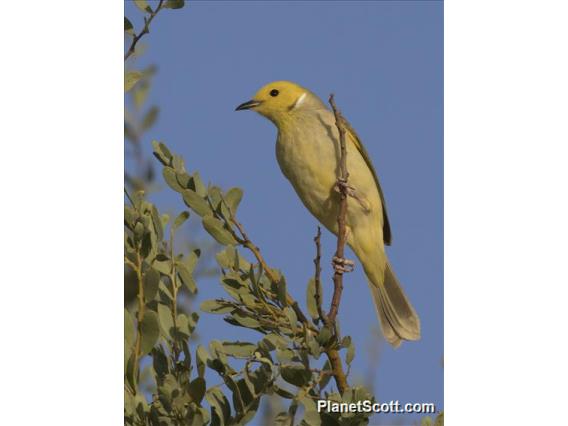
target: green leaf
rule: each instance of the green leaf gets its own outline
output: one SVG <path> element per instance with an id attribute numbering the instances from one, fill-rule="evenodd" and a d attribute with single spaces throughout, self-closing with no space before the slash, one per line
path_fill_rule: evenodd
<path id="1" fill-rule="evenodd" d="M 172 168 L 168 167 L 164 167 L 162 171 L 162 172 L 164 179 L 170 188 L 177 192 L 181 193 L 185 190 L 184 189 L 179 183 L 176 177 L 176 173 Z"/>
<path id="2" fill-rule="evenodd" d="M 136 86 L 132 93 L 134 104 L 137 110 L 143 106 L 147 99 L 150 87 L 149 83 L 144 79 Z"/>
<path id="3" fill-rule="evenodd" d="M 157 209 L 154 204 L 150 204 L 150 212 L 153 226 L 156 233 L 157 240 L 160 241 L 163 239 L 163 228 L 161 219 Z"/>
<path id="4" fill-rule="evenodd" d="M 189 218 L 190 214 L 188 211 L 182 211 L 176 218 L 174 221 L 173 225 L 173 229 L 176 230 Z"/>
<path id="5" fill-rule="evenodd" d="M 326 361 L 322 370 L 322 371 L 326 371 L 330 374 L 325 374 L 320 382 L 320 388 L 323 390 L 327 385 L 330 381 L 333 376 L 332 372 L 332 368 L 330 362 L 328 361 L 330 360 Z"/>
<path id="6" fill-rule="evenodd" d="M 221 425 L 229 424 L 230 416 L 230 406 L 229 402 L 225 396 L 220 389 L 216 388 L 211 388 L 206 392 L 205 397 L 211 406 L 213 411 L 213 414 L 218 416 L 220 424 Z M 216 424 L 215 421 L 215 417 L 212 418 L 212 424 Z"/>
<path id="7" fill-rule="evenodd" d="M 184 164 L 184 162 L 181 156 L 177 155 L 174 154 L 172 160 L 172 166 L 177 173 L 182 173 L 186 172 Z"/>
<path id="8" fill-rule="evenodd" d="M 230 356 L 236 357 L 245 358 L 252 356 L 257 349 L 257 346 L 251 343 L 237 341 L 233 342 L 227 341 L 223 341 L 222 344 L 224 353 Z"/>
<path id="9" fill-rule="evenodd" d="M 207 190 L 201 179 L 201 178 L 198 172 L 195 172 L 192 177 L 193 182 L 195 191 L 199 196 L 204 197 L 207 195 Z"/>
<path id="10" fill-rule="evenodd" d="M 280 370 L 283 379 L 287 382 L 296 386 L 301 387 L 307 385 L 311 379 L 312 373 L 304 367 L 299 365 L 287 364 L 289 365 L 283 365 Z"/>
<path id="11" fill-rule="evenodd" d="M 150 6 L 148 4 L 146 0 L 134 0 L 135 5 L 143 12 L 152 12 L 152 10 Z"/>
<path id="12" fill-rule="evenodd" d="M 128 363 L 129 360 L 132 354 L 133 350 L 132 346 L 128 344 L 128 343 L 125 338 L 124 343 L 124 366 L 123 366 L 125 374 L 126 374 Z"/>
<path id="13" fill-rule="evenodd" d="M 144 298 L 147 302 L 153 300 L 158 290 L 160 281 L 160 274 L 154 268 L 149 268 L 145 273 L 143 278 Z"/>
<path id="14" fill-rule="evenodd" d="M 198 404 L 202 401 L 206 391 L 206 383 L 204 379 L 200 377 L 198 377 L 189 384 L 188 391 L 192 399 L 192 401 Z"/>
<path id="15" fill-rule="evenodd" d="M 134 86 L 143 76 L 142 72 L 136 71 L 130 71 L 125 73 L 124 78 L 124 91 L 127 92 L 131 90 Z"/>
<path id="16" fill-rule="evenodd" d="M 280 349 L 284 349 L 288 347 L 288 343 L 286 339 L 274 333 L 269 333 L 263 338 L 263 342 L 268 342 L 266 346 L 272 348 L 268 351 L 272 351 L 276 348 Z"/>
<path id="17" fill-rule="evenodd" d="M 232 214 L 235 215 L 237 211 L 238 207 L 243 195 L 243 191 L 239 188 L 235 187 L 227 191 L 224 197 L 225 202 L 227 203 L 230 209 Z"/>
<path id="18" fill-rule="evenodd" d="M 320 345 L 317 341 L 312 332 L 308 330 L 305 336 L 306 340 L 306 344 L 308 348 L 310 353 L 314 358 L 319 359 L 321 352 L 322 349 Z"/>
<path id="19" fill-rule="evenodd" d="M 306 295 L 307 307 L 309 315 L 315 320 L 320 317 L 319 316 L 317 305 L 317 301 L 315 297 L 316 292 L 316 282 L 314 278 L 310 278 L 306 291 Z M 321 292 L 320 295 L 321 298 Z"/>
<path id="20" fill-rule="evenodd" d="M 223 300 L 218 299 L 216 300 L 207 300 L 201 303 L 200 308 L 202 311 L 215 314 L 223 314 L 231 312 L 235 309 L 231 304 Z"/>
<path id="21" fill-rule="evenodd" d="M 287 297 L 287 287 L 285 278 L 282 274 L 279 281 L 277 284 L 277 293 L 278 299 L 281 305 L 285 307 L 288 306 Z"/>
<path id="22" fill-rule="evenodd" d="M 128 310 L 124 309 L 124 338 L 126 343 L 130 346 L 134 344 L 135 338 L 135 330 L 134 321 L 131 314 Z"/>
<path id="23" fill-rule="evenodd" d="M 235 248 L 232 246 L 228 246 L 216 254 L 216 259 L 220 267 L 224 269 L 230 269 L 234 267 L 235 253 Z"/>
<path id="24" fill-rule="evenodd" d="M 231 318 L 233 319 L 239 324 L 244 327 L 249 328 L 258 328 L 260 327 L 260 323 L 255 319 L 237 312 L 236 312 L 232 314 Z"/>
<path id="25" fill-rule="evenodd" d="M 158 304 L 158 312 L 160 323 L 164 336 L 164 337 L 171 338 L 172 336 L 172 330 L 174 326 L 172 314 L 170 307 L 163 304 Z"/>
<path id="26" fill-rule="evenodd" d="M 134 29 L 132 24 L 128 18 L 124 17 L 124 31 L 130 35 L 133 35 L 134 33 Z"/>
<path id="27" fill-rule="evenodd" d="M 144 355 L 150 352 L 158 340 L 160 334 L 158 317 L 156 313 L 150 310 L 146 310 L 144 316 L 143 320 L 140 326 L 141 332 L 141 354 Z"/>
<path id="28" fill-rule="evenodd" d="M 192 181 L 192 177 L 185 171 L 180 172 L 176 171 L 176 177 L 180 186 L 181 186 L 185 189 L 192 189 L 193 186 Z"/>
<path id="29" fill-rule="evenodd" d="M 173 9 L 179 9 L 184 7 L 185 1 L 183 0 L 167 0 L 163 7 Z"/>
<path id="30" fill-rule="evenodd" d="M 190 293 L 195 294 L 197 290 L 196 284 L 194 278 L 189 270 L 186 265 L 180 262 L 176 262 L 176 266 L 178 275 L 182 282 L 186 287 Z"/>
<path id="31" fill-rule="evenodd" d="M 292 308 L 291 307 L 287 307 L 283 309 L 285 313 L 291 326 L 292 331 L 295 332 L 297 327 L 297 318 L 296 314 Z"/>
<path id="32" fill-rule="evenodd" d="M 222 200 L 222 193 L 220 188 L 216 186 L 210 186 L 207 192 L 212 205 L 213 205 L 215 209 L 218 207 Z"/>
<path id="33" fill-rule="evenodd" d="M 236 241 L 229 231 L 225 229 L 223 223 L 219 220 L 214 217 L 210 214 L 203 217 L 203 225 L 206 231 L 219 243 L 223 245 L 234 245 L 238 243 Z"/>
<path id="34" fill-rule="evenodd" d="M 165 144 L 162 143 L 155 140 L 153 140 L 152 143 L 153 148 L 153 152 L 157 159 L 165 166 L 170 166 L 172 158 L 173 158 L 171 153 Z"/>
<path id="35" fill-rule="evenodd" d="M 349 366 L 351 364 L 355 356 L 355 347 L 351 341 L 350 344 L 348 347 L 346 357 L 346 362 Z"/>
<path id="36" fill-rule="evenodd" d="M 304 415 L 302 424 L 309 426 L 321 426 L 321 418 L 316 406 L 316 403 L 312 399 L 307 397 L 299 398 L 299 402 L 304 406 Z"/>
<path id="37" fill-rule="evenodd" d="M 184 190 L 180 193 L 182 193 L 183 199 L 186 205 L 196 212 L 200 216 L 204 216 L 210 213 L 211 211 L 209 204 L 199 195 L 195 192 L 190 190 Z"/>
<path id="38" fill-rule="evenodd" d="M 198 249 L 194 249 L 196 250 L 191 251 L 184 260 L 184 262 L 186 265 L 189 271 L 192 272 L 194 270 L 200 255 L 200 250 Z"/>
<path id="39" fill-rule="evenodd" d="M 205 371 L 205 366 L 207 365 L 207 361 L 211 358 L 210 357 L 207 351 L 202 345 L 198 345 L 196 352 L 197 364 L 198 371 L 199 377 L 204 377 Z"/>
<path id="40" fill-rule="evenodd" d="M 325 346 L 326 346 L 332 336 L 332 333 L 329 327 L 325 326 L 320 330 L 320 331 L 317 336 L 316 339 L 320 345 Z"/>
<path id="41" fill-rule="evenodd" d="M 169 366 L 168 359 L 163 350 L 161 346 L 156 346 L 152 351 L 152 358 L 154 371 L 155 371 L 157 376 L 161 378 L 162 377 L 169 373 Z"/>
<path id="42" fill-rule="evenodd" d="M 180 336 L 183 340 L 189 338 L 192 333 L 192 331 L 189 324 L 189 318 L 184 313 L 178 315 L 176 321 L 178 339 Z"/>
<path id="43" fill-rule="evenodd" d="M 277 358 L 279 362 L 284 363 L 289 362 L 293 360 L 298 360 L 298 358 L 293 350 L 289 348 L 285 348 L 283 349 L 277 349 L 276 352 L 276 358 Z"/>
<path id="44" fill-rule="evenodd" d="M 148 111 L 143 119 L 141 126 L 143 131 L 145 131 L 152 127 L 157 119 L 159 112 L 159 108 L 156 106 L 152 106 Z"/>

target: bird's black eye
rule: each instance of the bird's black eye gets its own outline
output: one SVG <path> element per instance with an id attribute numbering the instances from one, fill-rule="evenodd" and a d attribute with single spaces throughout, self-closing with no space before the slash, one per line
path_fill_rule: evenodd
<path id="1" fill-rule="evenodd" d="M 276 89 L 272 89 L 270 92 L 270 96 L 275 97 L 279 94 L 279 91 Z"/>

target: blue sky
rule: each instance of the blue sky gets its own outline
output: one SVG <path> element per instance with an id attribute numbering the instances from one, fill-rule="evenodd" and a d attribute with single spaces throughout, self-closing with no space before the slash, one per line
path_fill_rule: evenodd
<path id="1" fill-rule="evenodd" d="M 442 1 L 315 2 L 192 2 L 181 10 L 161 12 L 152 24 L 151 31 L 143 40 L 148 50 L 135 66 L 156 62 L 159 66 L 149 99 L 161 107 L 160 119 L 144 138 L 147 153 L 152 139 L 162 140 L 174 151 L 184 156 L 188 170 L 198 170 L 204 179 L 225 188 L 238 185 L 246 192 L 238 214 L 253 241 L 260 247 L 269 263 L 285 272 L 291 294 L 303 301 L 307 280 L 312 277 L 316 220 L 306 211 L 277 166 L 274 150 L 276 130 L 270 122 L 251 112 L 233 112 L 236 105 L 249 99 L 259 87 L 272 80 L 289 79 L 307 87 L 324 99 L 333 91 L 340 108 L 361 137 L 378 172 L 387 203 L 393 236 L 393 245 L 387 249 L 392 265 L 422 320 L 422 340 L 393 349 L 382 341 L 374 386 L 380 401 L 433 402 L 443 408 L 443 7 Z M 357 350 L 351 380 L 368 375 L 370 335 L 377 321 L 361 267 L 346 277 L 340 314 L 342 334 L 353 336 Z M 223 322 L 221 317 L 203 314 L 199 325 L 202 339 L 246 339 L 252 336 Z M 335 238 L 323 231 L 324 287 L 330 296 L 331 283 L 329 261 L 334 251 Z M 185 206 L 172 191 L 164 190 L 152 196 L 161 210 L 180 210 Z M 223 296 L 223 291 L 215 280 L 201 282 L 199 300 Z M 138 29 L 142 18 L 132 3 L 126 3 L 126 14 Z M 376 416 L 372 423 L 398 421 L 393 417 Z"/>

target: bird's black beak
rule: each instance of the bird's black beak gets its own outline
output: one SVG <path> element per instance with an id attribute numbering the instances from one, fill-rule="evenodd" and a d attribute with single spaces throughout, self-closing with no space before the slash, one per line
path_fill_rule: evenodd
<path id="1" fill-rule="evenodd" d="M 253 108 L 261 104 L 263 102 L 255 100 L 251 100 L 246 102 L 245 102 L 236 107 L 235 111 L 245 110 Z"/>

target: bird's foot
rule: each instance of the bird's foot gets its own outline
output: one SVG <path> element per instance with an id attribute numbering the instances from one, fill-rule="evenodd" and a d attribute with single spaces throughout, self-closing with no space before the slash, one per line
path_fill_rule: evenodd
<path id="1" fill-rule="evenodd" d="M 344 193 L 348 195 L 349 196 L 355 197 L 356 191 L 354 187 L 348 184 L 346 180 L 341 178 L 338 178 L 334 186 L 334 190 L 339 193 Z"/>
<path id="2" fill-rule="evenodd" d="M 355 265 L 354 261 L 344 258 L 340 258 L 336 256 L 334 256 L 332 260 L 332 265 L 334 269 L 336 272 L 341 274 L 351 272 L 354 270 Z"/>

